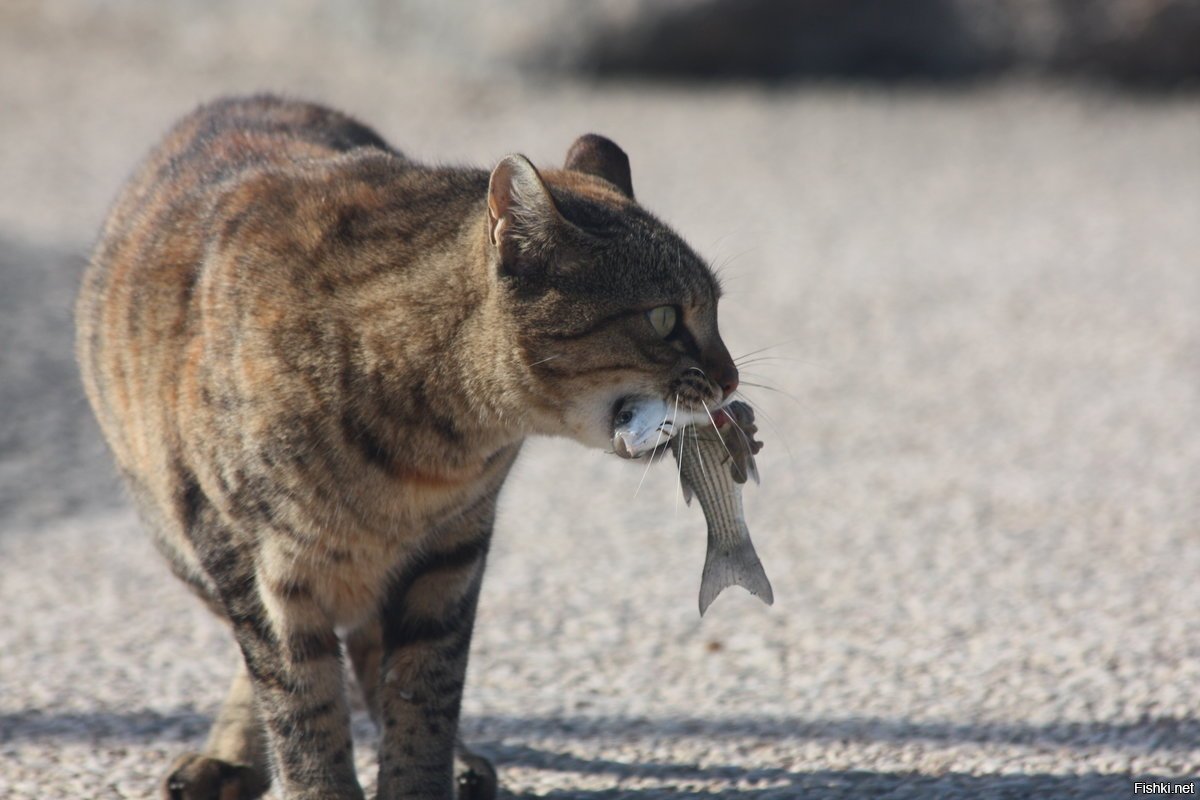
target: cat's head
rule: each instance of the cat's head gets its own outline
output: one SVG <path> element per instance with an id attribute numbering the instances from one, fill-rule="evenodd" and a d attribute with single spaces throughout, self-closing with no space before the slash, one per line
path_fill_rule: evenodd
<path id="1" fill-rule="evenodd" d="M 516 384 L 542 432 L 567 435 L 591 446 L 608 447 L 611 441 L 614 415 L 624 399 L 632 397 L 659 397 L 679 413 L 678 424 L 703 418 L 729 401 L 738 384 L 738 371 L 718 331 L 717 308 L 721 288 L 708 265 L 673 231 L 634 201 L 628 158 L 618 146 L 603 137 L 588 135 L 577 140 L 568 153 L 564 169 L 540 173 L 521 155 L 503 159 L 491 174 L 486 215 L 489 268 L 499 290 L 507 337 L 516 348 L 523 372 Z"/>

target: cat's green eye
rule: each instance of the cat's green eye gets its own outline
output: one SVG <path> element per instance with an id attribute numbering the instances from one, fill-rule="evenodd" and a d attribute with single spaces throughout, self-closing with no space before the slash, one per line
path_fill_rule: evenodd
<path id="1" fill-rule="evenodd" d="M 659 306 L 647 312 L 648 319 L 657 334 L 661 337 L 666 338 L 674 331 L 676 324 L 677 316 L 676 309 L 672 306 Z"/>

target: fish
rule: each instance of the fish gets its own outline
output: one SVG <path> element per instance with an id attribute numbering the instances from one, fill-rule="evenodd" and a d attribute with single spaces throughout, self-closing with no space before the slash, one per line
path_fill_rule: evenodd
<path id="1" fill-rule="evenodd" d="M 694 416 L 683 424 L 683 414 L 671 414 L 665 402 L 642 398 L 626 402 L 617 413 L 614 422 L 614 452 L 629 458 L 658 453 L 664 446 L 669 448 L 676 459 L 685 501 L 690 503 L 693 496 L 698 497 L 707 522 L 707 550 L 698 600 L 701 617 L 722 590 L 736 584 L 741 586 L 768 605 L 774 602 L 772 587 L 754 547 L 744 517 L 742 490 L 748 478 L 760 481 L 754 457 L 763 445 L 754 439 L 756 429 L 752 408 L 738 401 L 699 419 Z"/>

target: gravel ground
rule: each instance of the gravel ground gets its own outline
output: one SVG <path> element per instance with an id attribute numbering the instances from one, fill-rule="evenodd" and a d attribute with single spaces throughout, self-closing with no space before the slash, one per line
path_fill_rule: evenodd
<path id="1" fill-rule="evenodd" d="M 780 390 L 747 388 L 765 413 L 762 487 L 747 491 L 748 519 L 777 596 L 774 608 L 730 590 L 699 620 L 695 604 L 705 544 L 701 513 L 678 502 L 671 469 L 640 469 L 562 441 L 531 442 L 506 489 L 474 647 L 463 722 L 469 738 L 495 759 L 510 797 L 599 798 L 1132 798 L 1134 780 L 1200 779 L 1200 316 L 1200 104 L 1193 96 L 1145 98 L 1015 85 L 944 94 L 826 87 L 780 90 L 522 84 L 508 75 L 441 77 L 407 56 L 343 44 L 241 47 L 238 39 L 161 41 L 140 31 L 7 22 L 0 29 L 0 597 L 0 798 L 148 797 L 171 757 L 201 742 L 235 662 L 228 634 L 167 574 L 121 497 L 70 365 L 69 304 L 87 247 L 123 175 L 172 119 L 214 94 L 271 87 L 328 101 L 360 115 L 416 157 L 487 164 L 514 149 L 551 163 L 581 131 L 604 131 L 630 151 L 637 194 L 725 269 L 724 331 L 735 354 L 772 346 L 745 380 Z M 363 779 L 370 780 L 371 732 L 360 716 Z"/>

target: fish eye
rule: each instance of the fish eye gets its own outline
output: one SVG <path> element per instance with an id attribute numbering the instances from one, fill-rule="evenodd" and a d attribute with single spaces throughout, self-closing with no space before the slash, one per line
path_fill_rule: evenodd
<path id="1" fill-rule="evenodd" d="M 655 308 L 647 312 L 647 317 L 655 331 L 660 337 L 665 338 L 669 337 L 675 330 L 677 319 L 677 313 L 674 306 L 664 305 Z"/>

